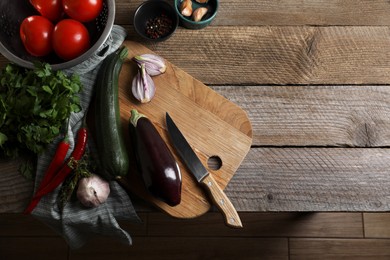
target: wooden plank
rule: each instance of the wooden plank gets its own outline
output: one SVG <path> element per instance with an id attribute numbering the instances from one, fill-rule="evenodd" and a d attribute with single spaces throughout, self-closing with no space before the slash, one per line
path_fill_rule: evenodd
<path id="1" fill-rule="evenodd" d="M 275 86 L 212 86 L 213 89 L 241 107 L 247 112 L 252 125 L 253 135 L 253 145 L 258 146 L 326 146 L 349 147 L 381 147 L 390 145 L 390 120 L 389 116 L 390 90 L 389 86 Z"/>
<path id="2" fill-rule="evenodd" d="M 312 0 L 308 1 L 292 0 L 271 1 L 263 0 L 253 0 L 247 1 L 243 4 L 234 0 L 226 0 L 222 4 L 214 25 L 310 25 L 314 24 L 321 25 L 390 25 L 390 20 L 387 14 L 390 10 L 390 6 L 387 1 L 353 0 L 345 0 L 341 1 L 335 0 Z"/>
<path id="3" fill-rule="evenodd" d="M 390 239 L 302 239 L 290 239 L 289 245 L 290 249 L 290 260 L 301 259 L 351 259 L 355 260 L 364 259 L 390 259 Z"/>
<path id="4" fill-rule="evenodd" d="M 304 1 L 298 0 L 284 0 L 278 1 L 256 0 L 251 0 L 245 1 L 245 4 L 234 0 L 224 0 L 220 5 L 218 13 L 211 26 L 229 25 L 227 26 L 256 25 L 390 25 L 390 18 L 388 14 L 390 11 L 390 6 L 387 1 L 377 0 L 346 0 L 342 1 L 336 0 L 308 0 Z M 132 24 L 134 11 L 142 2 L 142 0 L 136 0 L 132 1 L 116 1 L 116 24 Z M 173 1 L 168 2 L 173 3 Z"/>
<path id="5" fill-rule="evenodd" d="M 370 238 L 390 238 L 390 213 L 365 213 L 363 214 L 364 220 L 364 231 L 365 237 Z"/>
<path id="6" fill-rule="evenodd" d="M 60 237 L 60 235 L 45 224 L 37 219 L 30 215 L 19 214 L 15 213 L 4 213 L 0 215 L 0 237 Z M 139 236 L 146 235 L 147 231 L 147 227 L 148 223 L 147 214 L 142 212 L 138 212 L 138 216 L 141 218 L 141 223 L 134 223 L 127 221 L 122 220 L 118 221 L 120 226 L 125 230 L 129 231 L 130 235 L 134 235 Z"/>
<path id="7" fill-rule="evenodd" d="M 302 27 L 286 26 L 259 27 L 249 26 L 236 27 L 226 26 L 207 27 L 207 30 L 193 30 L 179 29 L 174 36 L 161 44 L 145 43 L 146 46 L 207 85 L 254 85 L 277 84 L 281 85 L 294 84 L 388 84 L 390 80 L 390 52 L 388 28 L 384 26 L 322 27 L 306 26 Z M 141 40 L 135 35 L 133 27 L 128 26 L 130 39 Z"/>
<path id="8" fill-rule="evenodd" d="M 207 84 L 252 84 L 375 84 L 387 84 L 389 80 L 389 53 L 387 27 L 238 27 L 227 27 L 209 28 L 210 32 L 200 30 L 194 31 L 178 30 L 176 35 L 162 44 L 145 44 L 194 77 Z M 134 34 L 130 30 L 130 38 Z"/>
<path id="9" fill-rule="evenodd" d="M 28 201 L 31 197 L 33 186 L 32 182 L 27 180 L 18 172 L 20 161 L 16 159 L 14 160 L 0 160 L 0 212 L 15 213 L 22 212 L 27 205 Z"/>
<path id="10" fill-rule="evenodd" d="M 149 236 L 161 236 L 170 237 L 175 236 L 190 237 L 212 237 L 216 236 L 223 237 L 329 237 L 352 238 L 363 237 L 363 226 L 361 213 L 265 213 L 241 212 L 240 215 L 243 225 L 243 229 L 232 229 L 225 226 L 220 212 L 210 212 L 198 218 L 186 220 L 176 219 L 160 213 L 149 213 L 148 232 Z M 390 222 L 389 219 L 385 224 Z"/>
<path id="11" fill-rule="evenodd" d="M 29 238 L 23 237 L 0 237 L 0 259 L 29 259 L 52 260 L 50 259 L 66 260 L 68 255 L 68 248 L 65 241 L 61 238 L 51 237 L 52 238 L 42 237 L 33 237 Z"/>
<path id="12" fill-rule="evenodd" d="M 390 99 L 390 88 L 386 86 L 271 86 L 211 86 L 214 90 L 242 108 L 247 112 L 252 125 L 253 135 L 253 145 L 258 146 L 326 146 L 349 147 L 382 147 L 390 145 L 390 120 L 388 116 Z"/>
<path id="13" fill-rule="evenodd" d="M 378 148 L 367 149 L 361 148 L 350 149 L 345 148 L 252 148 L 224 191 L 232 201 L 238 211 L 354 211 L 390 211 L 388 201 L 390 197 L 388 171 L 390 167 L 390 150 Z M 1 206 L 1 213 L 21 212 L 28 201 L 29 196 L 20 199 L 20 194 L 29 194 L 30 186 L 13 189 L 6 188 L 9 183 L 8 178 L 0 178 L 1 188 L 9 193 Z"/>
<path id="14" fill-rule="evenodd" d="M 261 27 L 245 26 L 241 27 L 220 26 L 216 27 L 210 27 L 205 30 L 178 30 L 174 36 L 161 44 L 144 43 L 151 49 L 205 84 L 222 85 L 252 85 L 279 84 L 283 85 L 294 84 L 387 84 L 390 80 L 390 52 L 388 27 L 376 27 L 372 26 L 360 27 L 319 27 L 307 26 L 303 27 L 285 26 L 267 26 Z M 129 37 L 135 37 L 134 32 L 130 31 Z"/>
<path id="15" fill-rule="evenodd" d="M 251 150 L 241 166 L 226 188 L 225 192 L 239 211 L 386 211 L 390 210 L 389 204 L 390 194 L 389 185 L 390 149 L 383 149 L 301 148 L 257 148 Z"/>
<path id="16" fill-rule="evenodd" d="M 91 259 L 96 260 L 103 259 L 107 259 L 108 255 L 112 259 L 129 259 L 130 256 L 133 259 L 150 259 L 154 260 L 159 259 L 187 259 L 242 259 L 242 255 L 247 259 L 258 259 L 259 255 L 263 259 L 288 259 L 288 250 L 287 239 L 283 238 L 222 238 L 218 237 L 198 238 L 188 237 L 184 238 L 166 237 L 133 237 L 133 246 L 126 246 L 119 244 L 114 239 L 97 239 L 79 250 L 70 251 L 69 260 L 76 260 L 80 259 L 85 260 Z"/>
<path id="17" fill-rule="evenodd" d="M 46 225 L 33 217 L 34 216 L 12 213 L 0 214 L 0 237 L 39 237 L 37 236 L 46 237 L 54 237 L 59 235 Z"/>

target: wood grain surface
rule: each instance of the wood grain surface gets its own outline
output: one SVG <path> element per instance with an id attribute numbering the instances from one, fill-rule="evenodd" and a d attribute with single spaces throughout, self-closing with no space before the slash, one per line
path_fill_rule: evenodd
<path id="1" fill-rule="evenodd" d="M 390 153 L 388 149 L 370 149 L 324 148 L 252 148 L 226 189 L 226 192 L 238 210 L 244 209 L 250 211 L 356 211 L 389 211 L 390 192 L 388 188 L 390 184 L 388 171 L 390 158 Z"/>
<path id="2" fill-rule="evenodd" d="M 0 162 L 0 259 L 38 258 L 43 259 L 105 259 L 109 257 L 117 259 L 182 259 L 184 254 L 190 259 L 390 259 L 389 201 L 390 137 L 390 58 L 390 1 L 380 0 L 251 0 L 245 1 L 221 0 L 218 14 L 210 26 L 201 30 L 187 30 L 180 26 L 171 38 L 161 43 L 144 42 L 133 30 L 133 13 L 142 0 L 116 0 L 116 24 L 122 25 L 128 32 L 128 40 L 139 42 L 217 93 L 246 111 L 252 126 L 253 143 L 249 152 L 224 190 L 239 211 L 244 228 L 239 230 L 226 228 L 220 213 L 211 208 L 209 213 L 193 219 L 178 219 L 151 209 L 141 198 L 131 195 L 143 222 L 139 226 L 126 222 L 120 223 L 133 236 L 134 246 L 127 247 L 110 238 L 98 238 L 80 250 L 72 251 L 59 236 L 43 224 L 32 218 L 21 214 L 32 192 L 32 183 L 19 176 L 17 170 L 20 164 L 18 160 Z M 9 62 L 0 54 L 0 67 Z M 164 122 L 156 120 L 162 131 Z"/>
<path id="3" fill-rule="evenodd" d="M 288 210 L 307 210 L 311 208 L 318 210 L 378 211 L 389 210 L 388 195 L 384 187 L 388 187 L 389 110 L 390 55 L 388 30 L 390 25 L 389 2 L 380 0 L 336 1 L 313 0 L 307 1 L 281 1 L 249 0 L 244 4 L 233 0 L 223 1 L 216 19 L 209 27 L 201 30 L 189 30 L 179 27 L 174 35 L 167 41 L 160 43 L 143 42 L 135 33 L 132 24 L 133 13 L 142 0 L 129 1 L 116 1 L 117 13 L 115 22 L 128 29 L 128 39 L 142 43 L 146 47 L 167 59 L 171 64 L 187 73 L 246 111 L 252 125 L 253 147 L 225 190 L 230 195 L 240 211 L 267 210 L 283 211 Z M 32 184 L 17 175 L 18 161 L 0 163 L 1 172 L 0 185 L 0 212 L 21 212 L 32 190 Z M 322 182 L 325 186 L 318 195 L 315 190 Z M 0 61 L 3 67 L 7 61 L 1 56 Z M 289 186 L 290 182 L 295 184 L 294 189 Z M 272 177 L 277 176 L 278 182 Z"/>
<path id="4" fill-rule="evenodd" d="M 188 259 L 260 259 L 329 259 L 388 259 L 390 255 L 388 244 L 390 240 L 389 233 L 378 232 L 381 227 L 384 231 L 389 224 L 389 213 L 383 213 L 272 213 L 244 212 L 240 214 L 245 225 L 243 229 L 231 229 L 226 227 L 221 220 L 221 215 L 217 212 L 210 212 L 196 219 L 179 219 L 173 218 L 166 214 L 156 212 L 140 213 L 142 224 L 131 224 L 127 222 L 121 222 L 122 227 L 130 231 L 134 244 L 130 247 L 119 243 L 113 238 L 100 237 L 92 240 L 84 247 L 78 250 L 71 250 L 67 248 L 64 241 L 49 228 L 42 223 L 32 217 L 19 214 L 0 214 L 0 258 L 5 259 L 20 259 L 24 257 L 38 257 L 42 259 L 50 259 L 54 257 L 61 259 L 105 259 L 109 257 L 117 259 L 182 259 L 184 254 L 192 253 Z M 50 258 L 47 252 L 50 245 Z M 221 246 L 221 241 L 226 246 Z M 228 246 L 229 250 L 224 249 Z"/>
<path id="5" fill-rule="evenodd" d="M 225 25 L 232 26 L 266 26 L 270 25 L 285 26 L 330 26 L 345 25 L 349 26 L 370 25 L 390 25 L 390 20 L 388 14 L 390 11 L 390 6 L 388 2 L 384 0 L 312 0 L 308 1 L 296 0 L 280 0 L 276 1 L 262 0 L 249 0 L 244 3 L 234 0 L 223 0 L 220 5 L 217 17 L 210 26 L 221 26 Z M 116 2 L 117 10 L 116 23 L 121 24 L 133 24 L 133 11 L 143 2 L 142 0 L 126 1 L 117 1 Z M 167 0 L 167 2 L 173 3 L 173 0 Z"/>
<path id="6" fill-rule="evenodd" d="M 326 27 L 304 26 L 262 26 L 258 27 L 252 26 L 220 26 L 194 31 L 178 30 L 175 35 L 162 45 L 149 46 L 158 53 L 170 60 L 174 64 L 206 84 L 260 85 L 265 84 L 291 85 L 302 84 L 387 84 L 390 77 L 389 73 L 390 57 L 387 47 L 390 38 L 387 27 L 363 26 L 346 26 Z"/>
<path id="7" fill-rule="evenodd" d="M 8 160 L 2 159 L 0 162 L 0 172 L 1 176 L 0 187 L 0 213 L 11 212 L 22 212 L 27 205 L 31 197 L 33 191 L 32 182 L 27 180 L 19 174 L 20 160 L 17 159 L 13 160 Z"/>
<path id="8" fill-rule="evenodd" d="M 176 217 L 191 218 L 206 213 L 210 208 L 208 197 L 192 175 L 182 163 L 171 143 L 166 131 L 165 115 L 168 112 L 206 167 L 211 156 L 218 156 L 222 162 L 221 168 L 215 171 L 210 171 L 220 188 L 223 190 L 234 174 L 251 147 L 252 139 L 251 140 L 252 130 L 246 112 L 236 105 L 177 67 L 171 64 L 166 59 L 167 69 L 164 74 L 154 77 L 156 88 L 156 94 L 150 103 L 139 103 L 131 94 L 131 83 L 137 72 L 137 65 L 131 60 L 134 56 L 152 52 L 141 44 L 131 41 L 127 41 L 123 44 L 129 49 L 128 61 L 123 65 L 119 79 L 119 96 L 122 125 L 125 129 L 124 133 L 129 133 L 128 127 L 131 109 L 136 109 L 148 117 L 153 123 L 179 163 L 182 179 L 181 204 L 172 207 L 149 194 L 135 169 L 129 174 L 128 183 L 130 190 L 169 214 Z"/>
<path id="9" fill-rule="evenodd" d="M 388 147 L 390 143 L 390 119 L 389 115 L 390 109 L 390 88 L 385 85 L 334 85 L 281 86 L 264 85 L 266 86 L 213 86 L 212 88 L 247 111 L 253 128 L 253 146 L 271 146 L 275 147 L 292 146 L 304 147 L 308 146 L 325 147 L 353 147 L 357 148 L 370 147 Z"/>

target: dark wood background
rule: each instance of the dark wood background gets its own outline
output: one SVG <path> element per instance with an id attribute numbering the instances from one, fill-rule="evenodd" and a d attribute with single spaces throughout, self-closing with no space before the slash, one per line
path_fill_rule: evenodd
<path id="1" fill-rule="evenodd" d="M 236 259 L 244 256 L 249 259 L 342 259 L 390 259 L 390 216 L 387 212 L 390 208 L 390 130 L 390 2 L 382 0 L 313 0 L 250 1 L 222 0 L 218 14 L 211 26 L 201 30 L 178 29 L 174 36 L 160 44 L 143 43 L 149 48 L 212 88 L 247 111 L 253 127 L 253 147 L 225 191 L 242 216 L 245 230 L 233 231 L 224 227 L 218 213 L 210 213 L 200 218 L 186 221 L 176 220 L 156 212 L 144 212 L 145 226 L 131 228 L 135 237 L 135 247 L 122 247 L 110 240 L 98 239 L 89 246 L 77 252 L 69 251 L 64 241 L 39 223 L 20 214 L 31 195 L 33 185 L 17 174 L 18 161 L 0 162 L 0 254 L 9 257 L 30 253 L 51 259 L 52 254 L 43 253 L 46 247 L 58 252 L 63 259 L 96 258 L 111 255 L 118 259 L 132 256 L 145 259 L 178 258 L 187 254 L 189 259 L 208 258 Z M 142 1 L 117 0 L 116 24 L 123 25 L 129 32 L 128 39 L 142 41 L 135 34 L 132 25 L 133 12 Z M 0 56 L 2 67 L 7 61 Z M 311 214 L 303 212 L 323 212 Z"/>

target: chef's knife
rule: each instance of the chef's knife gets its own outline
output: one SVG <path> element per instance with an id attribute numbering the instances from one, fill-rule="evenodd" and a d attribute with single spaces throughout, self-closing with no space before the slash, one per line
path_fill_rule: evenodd
<path id="1" fill-rule="evenodd" d="M 208 190 L 214 203 L 221 211 L 225 217 L 225 221 L 227 225 L 232 227 L 241 228 L 242 224 L 239 216 L 233 205 L 229 199 L 218 185 L 212 176 L 208 171 L 203 165 L 185 138 L 171 118 L 167 112 L 166 115 L 166 121 L 169 135 L 170 135 L 172 142 L 181 158 L 189 170 L 194 176 L 199 183 L 203 184 Z"/>

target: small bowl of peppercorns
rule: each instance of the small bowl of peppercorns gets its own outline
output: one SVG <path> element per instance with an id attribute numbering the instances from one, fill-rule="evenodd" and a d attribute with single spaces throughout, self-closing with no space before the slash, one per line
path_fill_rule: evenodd
<path id="1" fill-rule="evenodd" d="M 163 41 L 167 39 L 174 33 L 178 26 L 179 20 L 177 13 L 175 11 L 174 7 L 167 2 L 163 0 L 149 0 L 142 3 L 136 10 L 134 14 L 134 18 L 133 23 L 135 30 L 141 37 L 147 40 L 154 41 Z"/>

